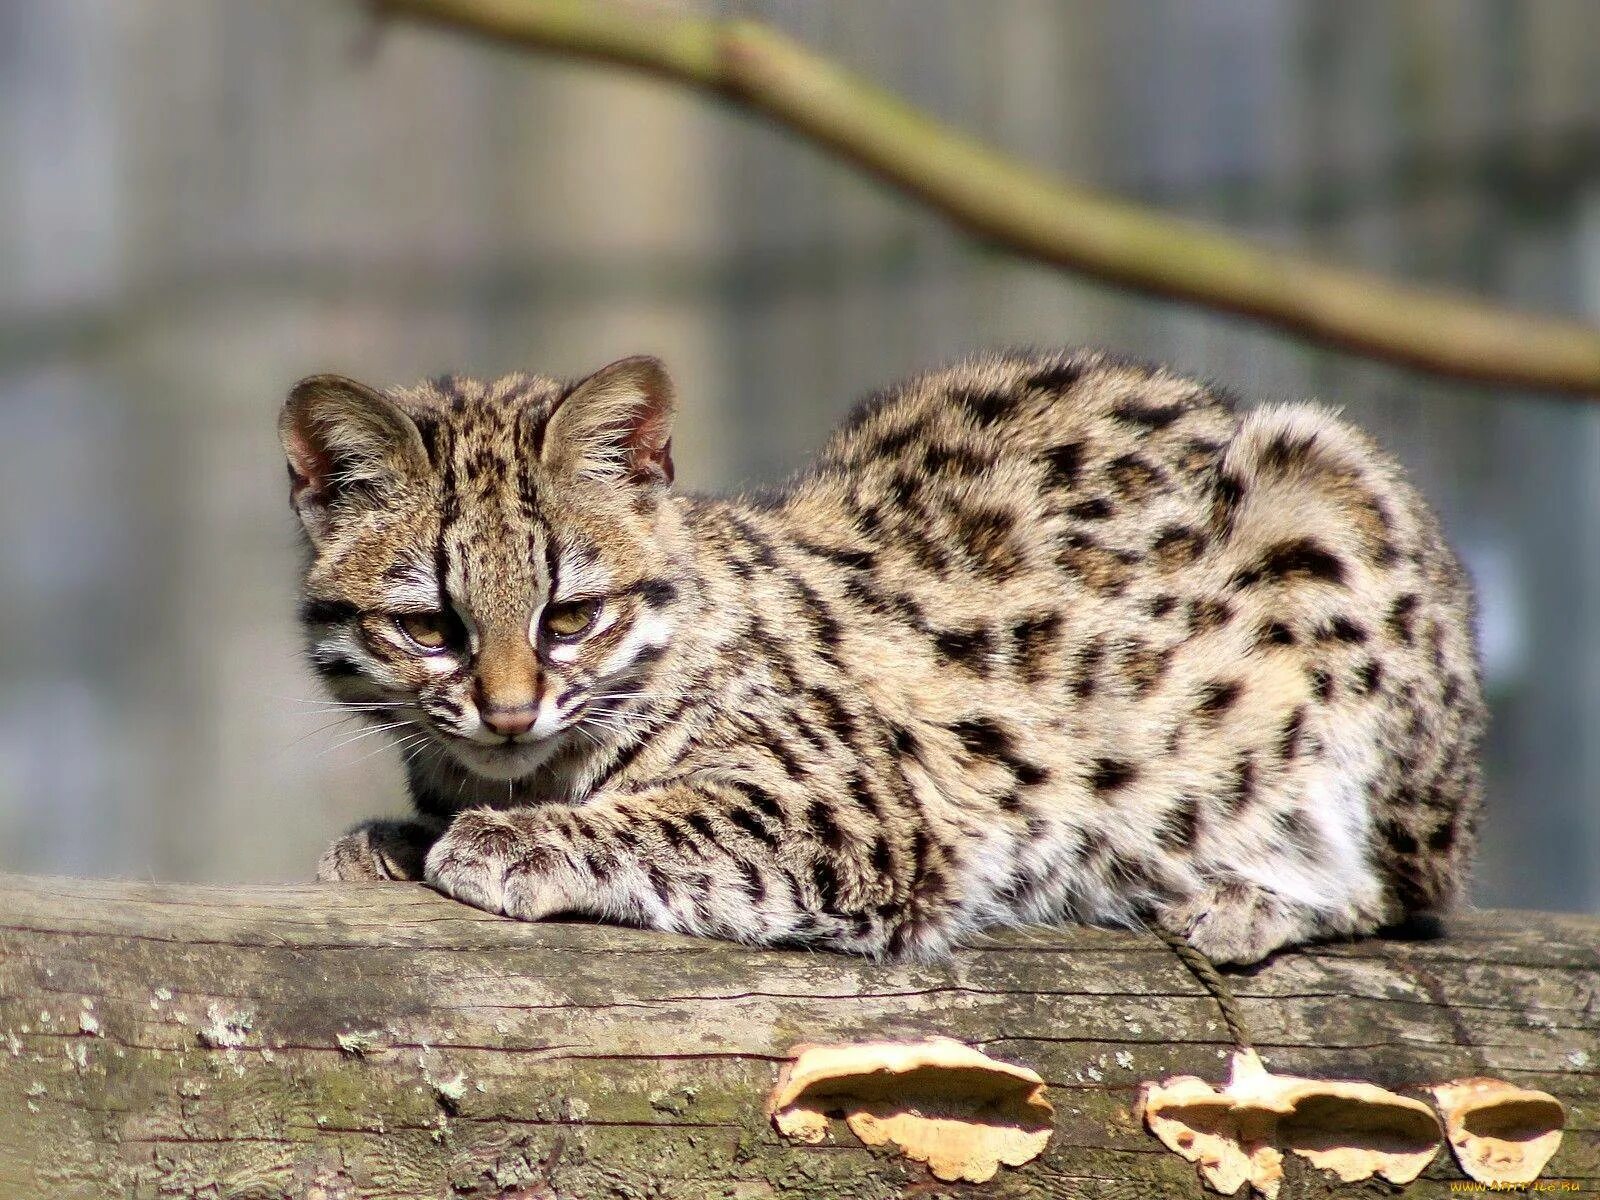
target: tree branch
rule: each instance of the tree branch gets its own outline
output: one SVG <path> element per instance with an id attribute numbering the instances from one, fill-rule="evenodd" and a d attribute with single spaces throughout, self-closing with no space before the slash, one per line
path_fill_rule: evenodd
<path id="1" fill-rule="evenodd" d="M 684 17 L 606 0 L 368 0 L 379 13 L 398 14 L 513 45 L 641 70 L 730 101 L 792 130 L 917 198 L 975 236 L 1030 257 L 1131 289 L 1249 317 L 1304 339 L 1358 355 L 1479 383 L 1600 396 L 1600 330 L 1576 322 L 1514 313 L 1446 293 L 1414 287 L 1269 249 L 1131 204 L 1067 185 L 964 136 L 771 30 L 749 22 Z"/>

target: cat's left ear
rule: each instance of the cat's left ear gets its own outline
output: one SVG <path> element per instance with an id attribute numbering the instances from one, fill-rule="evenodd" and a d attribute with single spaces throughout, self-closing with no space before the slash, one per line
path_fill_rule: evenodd
<path id="1" fill-rule="evenodd" d="M 663 486 L 672 482 L 671 434 L 676 392 L 662 362 L 651 356 L 634 356 L 614 362 L 586 378 L 559 403 L 546 425 L 541 458 L 547 463 L 565 467 L 581 475 L 604 481 L 630 480 L 637 483 Z"/>

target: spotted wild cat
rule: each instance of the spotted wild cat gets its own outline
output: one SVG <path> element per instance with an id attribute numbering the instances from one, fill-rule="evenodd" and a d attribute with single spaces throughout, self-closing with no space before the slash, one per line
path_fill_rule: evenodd
<path id="1" fill-rule="evenodd" d="M 404 749 L 417 820 L 369 822 L 334 843 L 318 868 L 323 879 L 420 878 L 466 902 L 526 920 L 563 912 L 755 943 L 822 946 L 874 955 L 926 957 L 981 926 L 1038 921 L 1149 922 L 1182 935 L 1216 960 L 1247 962 L 1308 938 L 1360 934 L 1408 914 L 1444 908 L 1461 892 L 1476 829 L 1483 716 L 1467 582 L 1425 504 L 1369 439 L 1318 408 L 1293 403 L 1240 412 L 1214 390 L 1167 372 L 1088 353 L 980 357 L 900 384 L 866 400 L 800 476 L 773 493 L 714 500 L 674 492 L 670 451 L 673 387 L 657 360 L 628 358 L 574 384 L 525 374 L 486 383 L 451 377 L 388 393 L 325 375 L 298 384 L 281 416 L 294 500 L 311 545 L 303 611 L 312 663 L 337 698 L 386 726 Z"/>

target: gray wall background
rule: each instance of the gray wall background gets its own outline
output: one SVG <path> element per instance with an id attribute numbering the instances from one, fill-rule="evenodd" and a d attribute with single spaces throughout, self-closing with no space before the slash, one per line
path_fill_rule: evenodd
<path id="1" fill-rule="evenodd" d="M 1477 895 L 1486 903 L 1600 911 L 1600 408 L 1454 386 L 1298 346 L 1236 322 L 1130 296 L 985 251 L 792 138 L 656 83 L 391 26 L 373 41 L 358 8 L 319 0 L 5 0 L 0 11 L 0 868 L 221 881 L 303 878 L 324 843 L 350 821 L 404 805 L 394 758 L 372 737 L 343 748 L 314 711 L 292 621 L 297 548 L 272 421 L 286 386 L 315 369 L 391 383 L 442 370 L 578 372 L 643 349 L 668 359 L 685 398 L 677 447 L 680 479 L 697 488 L 771 479 L 798 465 L 859 392 L 981 345 L 1095 343 L 1171 362 L 1257 398 L 1320 397 L 1376 430 L 1416 472 L 1478 579 L 1494 712 L 1491 810 Z M 1057 0 L 773 0 L 693 7 L 765 18 L 948 120 L 1066 177 L 1330 258 L 1538 308 L 1600 318 L 1600 59 L 1591 2 Z"/>

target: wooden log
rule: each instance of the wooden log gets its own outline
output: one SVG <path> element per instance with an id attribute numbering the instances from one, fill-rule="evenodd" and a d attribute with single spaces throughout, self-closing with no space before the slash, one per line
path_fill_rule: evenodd
<path id="1" fill-rule="evenodd" d="M 1140 933 L 1074 928 L 1026 931 L 983 939 L 940 965 L 884 966 L 828 954 L 753 951 L 717 943 L 577 923 L 525 925 L 475 912 L 414 885 L 206 887 L 0 876 L 0 1198 L 455 1198 L 691 1197 L 1202 1196 L 1194 1169 L 1146 1134 L 1132 1113 L 1139 1081 L 1186 1072 L 1221 1079 L 1228 1045 L 1214 1004 L 1163 943 Z M 1568 1106 L 1567 1136 L 1544 1177 L 1600 1193 L 1600 921 L 1570 916 L 1487 912 L 1459 918 L 1440 941 L 1371 941 L 1288 954 L 1232 979 L 1267 1063 L 1278 1071 L 1366 1078 L 1406 1092 L 1460 1075 L 1491 1075 L 1552 1092 Z M 771 1130 L 762 1103 L 792 1045 L 948 1034 L 1043 1074 L 1055 1106 L 1055 1135 L 1042 1157 L 980 1185 L 940 1185 L 920 1165 L 859 1145 L 840 1123 L 823 1146 L 788 1145 Z M 1352 1189 L 1291 1157 L 1284 1197 L 1347 1193 Z M 1407 1195 L 1446 1196 L 1461 1173 L 1443 1151 Z"/>

